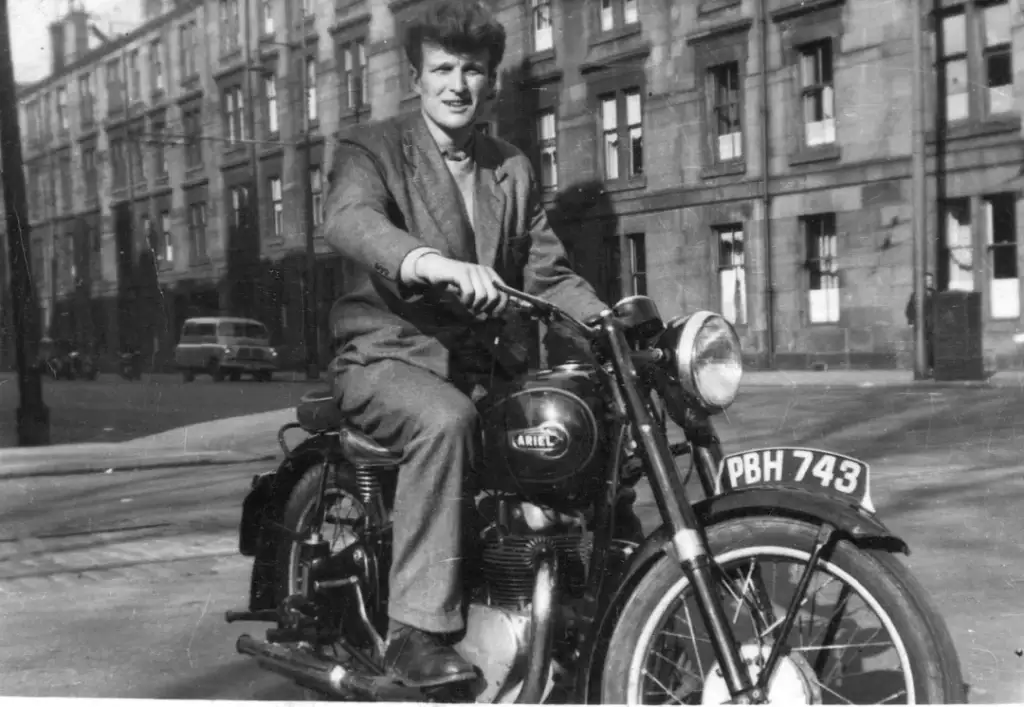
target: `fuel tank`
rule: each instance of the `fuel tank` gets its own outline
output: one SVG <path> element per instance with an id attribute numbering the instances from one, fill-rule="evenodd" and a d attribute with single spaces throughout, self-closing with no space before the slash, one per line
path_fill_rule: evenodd
<path id="1" fill-rule="evenodd" d="M 598 377 L 593 366 L 571 363 L 533 374 L 495 389 L 479 403 L 483 434 L 483 458 L 477 472 L 481 488 L 517 494 L 548 503 L 573 503 L 582 501 L 601 487 L 606 460 L 605 403 Z"/>

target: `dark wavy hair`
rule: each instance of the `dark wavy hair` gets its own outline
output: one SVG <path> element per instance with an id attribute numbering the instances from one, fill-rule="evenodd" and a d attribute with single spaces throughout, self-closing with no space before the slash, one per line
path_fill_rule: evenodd
<path id="1" fill-rule="evenodd" d="M 423 47 L 425 43 L 433 43 L 450 52 L 458 54 L 471 54 L 487 50 L 490 60 L 489 72 L 495 73 L 503 58 L 506 46 L 506 30 L 483 3 L 476 0 L 441 0 L 430 5 L 406 27 L 404 39 L 405 52 L 411 66 L 420 72 L 423 67 Z"/>

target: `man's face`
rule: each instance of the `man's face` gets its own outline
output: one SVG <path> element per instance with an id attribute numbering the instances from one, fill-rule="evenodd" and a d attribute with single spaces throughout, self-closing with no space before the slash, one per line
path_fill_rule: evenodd
<path id="1" fill-rule="evenodd" d="M 422 54 L 423 69 L 419 73 L 413 68 L 412 78 L 414 91 L 420 95 L 422 109 L 428 118 L 445 131 L 458 131 L 473 125 L 492 86 L 492 79 L 489 54 L 486 50 L 468 55 L 453 54 L 435 44 L 424 43 Z"/>

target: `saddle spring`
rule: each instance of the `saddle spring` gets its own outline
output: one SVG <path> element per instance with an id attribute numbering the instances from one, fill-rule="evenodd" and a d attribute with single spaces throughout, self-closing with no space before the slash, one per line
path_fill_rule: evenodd
<path id="1" fill-rule="evenodd" d="M 366 507 L 378 502 L 382 495 L 382 489 L 378 474 L 380 473 L 369 469 L 356 469 L 356 484 L 360 500 Z"/>

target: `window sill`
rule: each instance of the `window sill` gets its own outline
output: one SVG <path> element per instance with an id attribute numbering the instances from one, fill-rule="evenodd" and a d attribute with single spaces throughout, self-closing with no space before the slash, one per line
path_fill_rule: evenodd
<path id="1" fill-rule="evenodd" d="M 160 186 L 166 186 L 169 182 L 169 174 L 163 174 L 156 177 L 154 181 L 155 185 Z"/>
<path id="2" fill-rule="evenodd" d="M 220 61 L 223 64 L 228 64 L 240 60 L 242 56 L 241 46 L 235 45 L 221 50 Z"/>
<path id="3" fill-rule="evenodd" d="M 741 175 L 746 173 L 747 167 L 745 160 L 733 160 L 726 162 L 722 162 L 707 166 L 701 171 L 701 179 L 708 179 L 720 177 Z"/>
<path id="4" fill-rule="evenodd" d="M 158 259 L 157 266 L 158 272 L 169 272 L 174 270 L 174 262 L 163 259 Z"/>
<path id="5" fill-rule="evenodd" d="M 199 88 L 201 78 L 199 73 L 195 72 L 181 79 L 180 85 L 185 92 L 190 92 Z"/>
<path id="6" fill-rule="evenodd" d="M 704 16 L 741 6 L 741 0 L 704 0 L 698 4 L 697 13 L 699 17 Z"/>
<path id="7" fill-rule="evenodd" d="M 614 180 L 605 180 L 603 184 L 603 193 L 608 194 L 619 193 L 642 190 L 646 189 L 646 177 L 642 175 L 628 178 L 621 178 Z"/>
<path id="8" fill-rule="evenodd" d="M 209 256 L 203 256 L 199 257 L 191 258 L 189 262 L 190 267 L 199 267 L 206 266 L 211 264 L 211 260 Z"/>
<path id="9" fill-rule="evenodd" d="M 161 102 L 165 98 L 166 94 L 164 88 L 155 88 L 151 93 L 150 99 L 152 104 L 156 104 Z"/>
<path id="10" fill-rule="evenodd" d="M 186 181 L 190 181 L 195 179 L 204 173 L 204 165 L 196 165 L 194 166 L 186 167 L 186 171 L 185 175 Z"/>
<path id="11" fill-rule="evenodd" d="M 949 125 L 942 131 L 929 130 L 926 135 L 926 140 L 930 143 L 934 143 L 939 135 L 946 141 L 953 141 L 1006 133 L 1015 133 L 1020 131 L 1022 122 L 1021 116 L 1013 114 L 987 118 L 983 120 L 973 120 L 959 121 Z"/>
<path id="12" fill-rule="evenodd" d="M 831 144 L 809 147 L 802 147 L 795 153 L 789 156 L 789 163 L 791 166 L 839 160 L 841 156 L 841 151 L 838 144 Z"/>

